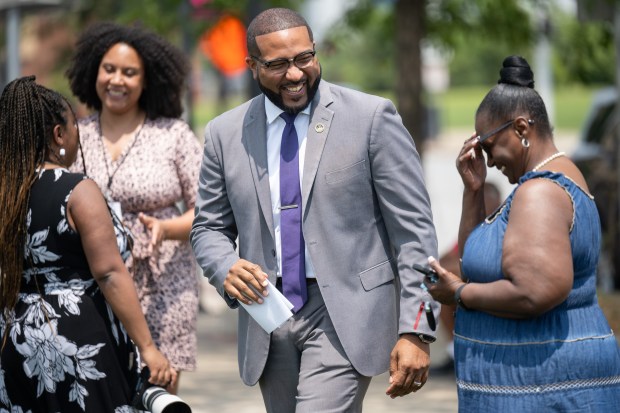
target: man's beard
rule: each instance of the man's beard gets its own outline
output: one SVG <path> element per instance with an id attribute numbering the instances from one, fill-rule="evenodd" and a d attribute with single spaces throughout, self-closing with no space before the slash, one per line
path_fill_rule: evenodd
<path id="1" fill-rule="evenodd" d="M 307 92 L 307 100 L 305 105 L 298 107 L 293 107 L 285 105 L 282 96 L 278 93 L 274 92 L 268 88 L 264 87 L 260 80 L 260 77 L 257 78 L 258 85 L 263 94 L 274 104 L 279 108 L 288 113 L 294 115 L 298 114 L 311 104 L 318 90 L 319 84 L 321 80 L 322 71 L 319 73 L 313 84 L 310 86 Z"/>

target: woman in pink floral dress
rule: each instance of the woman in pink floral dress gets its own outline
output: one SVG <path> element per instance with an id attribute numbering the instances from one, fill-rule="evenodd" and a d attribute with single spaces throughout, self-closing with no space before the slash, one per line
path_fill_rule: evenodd
<path id="1" fill-rule="evenodd" d="M 73 93 L 95 113 L 79 122 L 83 156 L 74 165 L 74 170 L 83 171 L 99 185 L 112 207 L 118 211 L 134 237 L 133 256 L 128 262 L 136 284 L 143 310 L 156 344 L 179 372 L 195 370 L 196 346 L 196 319 L 198 307 L 198 289 L 194 258 L 188 240 L 192 219 L 201 155 L 200 144 L 187 124 L 179 118 L 182 113 L 181 97 L 188 69 L 187 60 L 181 52 L 159 36 L 140 28 L 104 23 L 90 27 L 80 36 L 71 65 L 67 73 Z M 178 388 L 168 388 L 175 394 Z"/>

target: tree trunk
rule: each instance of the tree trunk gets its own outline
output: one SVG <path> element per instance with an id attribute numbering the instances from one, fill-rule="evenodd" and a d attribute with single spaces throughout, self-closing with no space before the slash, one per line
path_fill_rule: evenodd
<path id="1" fill-rule="evenodd" d="M 264 5 L 265 1 L 261 0 L 249 0 L 247 6 L 247 22 L 245 22 L 246 26 L 259 14 L 267 8 Z M 262 93 L 258 85 L 258 81 L 255 81 L 250 70 L 246 70 L 247 94 L 247 98 L 250 99 Z"/>
<path id="2" fill-rule="evenodd" d="M 396 25 L 396 42 L 397 50 L 396 55 L 397 77 L 396 92 L 398 109 L 403 120 L 404 125 L 412 135 L 418 151 L 422 157 L 424 136 L 426 118 L 422 100 L 423 89 L 422 84 L 422 71 L 421 42 L 425 35 L 425 0 L 397 0 L 395 5 Z"/>

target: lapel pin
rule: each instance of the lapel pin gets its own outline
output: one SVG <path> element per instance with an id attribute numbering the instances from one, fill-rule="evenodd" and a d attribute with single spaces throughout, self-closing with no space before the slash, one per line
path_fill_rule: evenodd
<path id="1" fill-rule="evenodd" d="M 322 123 L 317 123 L 315 126 L 315 131 L 318 133 L 322 133 L 324 131 L 325 127 Z"/>

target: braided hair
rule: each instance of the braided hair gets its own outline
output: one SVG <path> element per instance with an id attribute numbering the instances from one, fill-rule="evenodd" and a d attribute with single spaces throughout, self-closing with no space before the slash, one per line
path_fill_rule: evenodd
<path id="1" fill-rule="evenodd" d="M 545 105 L 543 100 L 534 88 L 534 75 L 526 59 L 520 56 L 509 56 L 504 59 L 500 73 L 500 78 L 497 85 L 490 90 L 481 102 L 476 114 L 483 114 L 500 122 L 505 122 L 518 116 L 525 116 L 534 121 L 533 127 L 537 128 L 540 135 L 551 137 L 552 131 Z"/>
<path id="2" fill-rule="evenodd" d="M 59 93 L 35 83 L 35 76 L 17 78 L 7 85 L 0 96 L 0 206 L 0 252 L 0 309 L 5 319 L 16 304 L 22 276 L 26 233 L 26 216 L 28 209 L 30 189 L 36 178 L 36 170 L 44 164 L 47 155 L 51 150 L 50 144 L 54 137 L 54 126 L 59 125 L 67 126 L 67 112 L 72 110 L 68 101 Z"/>

